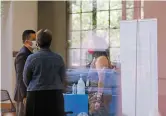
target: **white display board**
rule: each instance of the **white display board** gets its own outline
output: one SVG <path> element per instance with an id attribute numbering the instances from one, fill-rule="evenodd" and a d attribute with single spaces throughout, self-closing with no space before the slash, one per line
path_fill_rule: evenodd
<path id="1" fill-rule="evenodd" d="M 157 57 L 157 20 L 153 19 L 148 19 L 150 20 L 141 20 L 125 21 L 121 21 L 120 25 L 120 29 L 121 51 L 121 70 L 122 96 L 122 113 L 127 116 L 153 116 L 153 113 L 157 111 L 158 109 L 158 78 Z"/>

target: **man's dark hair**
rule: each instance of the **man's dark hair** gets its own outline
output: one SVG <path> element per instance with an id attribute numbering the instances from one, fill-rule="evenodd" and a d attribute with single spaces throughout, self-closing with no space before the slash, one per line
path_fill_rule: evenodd
<path id="1" fill-rule="evenodd" d="M 51 44 L 52 39 L 52 35 L 50 31 L 47 29 L 41 29 L 37 34 L 37 43 L 40 48 L 49 48 Z"/>
<path id="2" fill-rule="evenodd" d="M 25 30 L 22 35 L 22 39 L 23 43 L 27 40 L 29 39 L 30 34 L 35 34 L 35 31 L 33 30 Z"/>

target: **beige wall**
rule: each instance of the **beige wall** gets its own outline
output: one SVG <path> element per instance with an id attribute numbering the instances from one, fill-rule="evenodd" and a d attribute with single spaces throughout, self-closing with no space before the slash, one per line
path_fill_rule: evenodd
<path id="1" fill-rule="evenodd" d="M 12 6 L 11 2 L 4 2 L 3 5 L 3 9 L 1 21 L 1 40 L 2 44 L 1 49 L 1 64 L 2 62 L 1 67 L 2 65 L 1 70 L 1 88 L 3 89 L 7 89 L 10 93 L 11 95 L 12 91 L 12 88 L 11 90 L 12 86 Z"/>
<path id="2" fill-rule="evenodd" d="M 165 11 L 166 5 L 166 1 L 146 1 L 144 5 L 144 13 L 145 18 L 157 18 L 158 22 L 158 72 L 159 82 L 158 80 L 159 86 L 159 111 L 161 112 L 161 116 L 166 116 L 166 72 L 165 68 L 166 64 L 165 58 L 166 60 L 166 51 L 165 53 L 166 47 L 166 15 Z"/>
<path id="3" fill-rule="evenodd" d="M 64 59 L 66 62 L 66 2 L 64 1 L 48 1 L 50 2 L 43 1 L 39 1 L 38 6 L 38 20 L 38 29 L 45 28 L 47 28 L 51 30 L 53 34 L 53 41 L 51 47 L 51 49 L 55 52 L 59 53 Z"/>
<path id="4" fill-rule="evenodd" d="M 3 89 L 7 89 L 10 93 L 13 99 L 13 95 L 15 83 L 15 78 L 14 63 L 14 59 L 12 56 L 12 51 L 18 51 L 22 46 L 22 32 L 26 29 L 32 29 L 36 30 L 37 28 L 37 13 L 38 15 L 37 8 L 37 2 L 23 2 L 21 1 L 17 2 L 14 1 L 10 2 L 4 2 L 5 9 L 4 9 L 2 21 L 2 26 L 1 30 L 2 34 L 1 39 L 2 37 L 2 67 L 3 65 L 2 70 L 2 87 Z"/>
<path id="5" fill-rule="evenodd" d="M 13 38 L 14 42 L 13 40 L 13 50 L 19 50 L 22 45 L 22 32 L 27 29 L 32 29 L 36 31 L 37 29 L 37 23 L 38 17 L 37 13 L 38 15 L 37 6 L 38 8 L 37 2 L 33 1 L 17 1 L 19 2 L 14 1 L 13 4 L 13 34 L 14 32 Z"/>

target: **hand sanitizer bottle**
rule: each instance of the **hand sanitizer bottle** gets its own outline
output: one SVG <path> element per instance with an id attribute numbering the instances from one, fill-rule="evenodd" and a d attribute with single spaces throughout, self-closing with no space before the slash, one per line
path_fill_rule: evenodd
<path id="1" fill-rule="evenodd" d="M 76 94 L 75 91 L 76 87 L 75 82 L 72 87 L 72 94 Z"/>
<path id="2" fill-rule="evenodd" d="M 77 94 L 85 94 L 85 84 L 82 78 L 82 75 L 80 75 L 80 78 L 77 85 Z"/>
<path id="3" fill-rule="evenodd" d="M 77 84 L 75 84 L 74 93 L 75 94 L 77 94 Z"/>

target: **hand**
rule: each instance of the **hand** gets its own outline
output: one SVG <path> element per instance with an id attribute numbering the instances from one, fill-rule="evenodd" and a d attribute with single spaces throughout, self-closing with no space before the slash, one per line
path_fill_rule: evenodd
<path id="1" fill-rule="evenodd" d="M 26 105 L 26 98 L 23 99 L 23 104 Z"/>
<path id="2" fill-rule="evenodd" d="M 100 108 L 100 104 L 101 103 L 97 102 L 95 104 L 95 110 L 98 110 Z"/>

